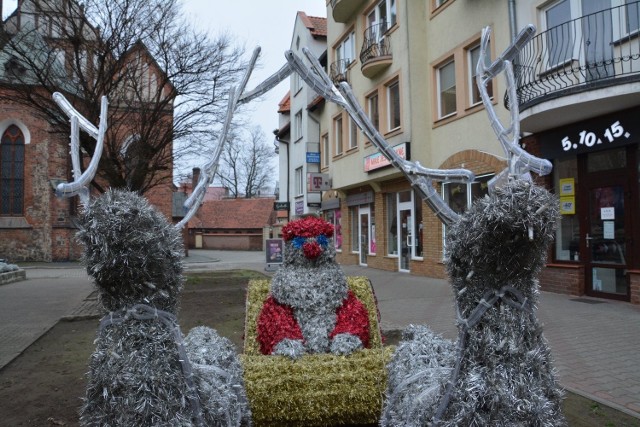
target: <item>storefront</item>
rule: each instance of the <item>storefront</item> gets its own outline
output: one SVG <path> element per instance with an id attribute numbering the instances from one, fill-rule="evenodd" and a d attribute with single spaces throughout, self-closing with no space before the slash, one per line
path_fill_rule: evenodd
<path id="1" fill-rule="evenodd" d="M 640 137 L 639 107 L 576 123 L 533 135 L 542 156 L 553 161 L 554 171 L 551 185 L 560 199 L 560 220 L 550 262 L 541 279 L 542 287 L 558 292 L 629 301 L 640 303 L 637 285 L 640 263 L 640 239 L 638 170 L 640 166 L 638 155 L 638 144 Z"/>

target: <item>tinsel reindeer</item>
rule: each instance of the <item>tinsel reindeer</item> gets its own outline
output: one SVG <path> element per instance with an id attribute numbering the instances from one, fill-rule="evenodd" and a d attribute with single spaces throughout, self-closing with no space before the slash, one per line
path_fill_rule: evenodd
<path id="1" fill-rule="evenodd" d="M 82 117 L 60 93 L 53 94 L 54 100 L 71 120 L 71 153 L 74 182 L 60 184 L 56 191 L 60 197 L 80 196 L 83 208 L 78 220 L 79 227 L 78 238 L 84 245 L 84 263 L 98 290 L 101 304 L 108 313 L 100 322 L 95 350 L 91 356 L 86 394 L 80 413 L 80 423 L 84 426 L 241 426 L 251 425 L 251 418 L 243 383 L 241 366 L 231 342 L 209 327 L 196 327 L 184 339 L 177 320 L 180 293 L 183 287 L 183 245 L 180 231 L 200 206 L 206 188 L 212 181 L 236 106 L 263 93 L 288 75 L 288 68 L 280 71 L 246 95 L 241 96 L 259 54 L 259 47 L 254 53 L 239 87 L 231 89 L 226 119 L 213 156 L 203 169 L 201 179 L 185 207 L 187 213 L 181 222 L 174 227 L 142 197 L 131 191 L 111 190 L 92 200 L 87 187 L 97 171 L 107 126 L 107 98 L 102 98 L 99 129 Z M 85 171 L 81 172 L 79 145 L 80 128 L 96 139 L 95 153 Z"/>
<path id="2" fill-rule="evenodd" d="M 455 294 L 459 337 L 455 343 L 442 338 L 424 326 L 409 327 L 388 367 L 388 387 L 380 425 L 385 426 L 564 426 L 566 422 L 561 412 L 562 391 L 558 384 L 549 349 L 536 315 L 538 296 L 538 275 L 545 261 L 547 248 L 553 237 L 558 214 L 558 201 L 552 194 L 532 182 L 530 171 L 543 175 L 551 171 L 551 162 L 534 157 L 519 146 L 519 116 L 511 59 L 517 55 L 519 48 L 533 36 L 535 28 L 529 25 L 499 58 L 487 68 L 485 61 L 490 32 L 488 28 L 483 31 L 480 58 L 477 68 L 478 85 L 493 128 L 507 155 L 507 168 L 490 182 L 490 194 L 479 200 L 464 214 L 459 215 L 448 208 L 433 186 L 432 180 L 470 182 L 475 176 L 468 170 L 434 170 L 400 158 L 377 131 L 359 105 L 348 84 L 344 82 L 336 88 L 313 57 L 305 51 L 310 67 L 290 51 L 286 55 L 289 63 L 316 91 L 344 108 L 369 139 L 405 176 L 447 228 L 446 264 Z M 487 82 L 505 71 L 511 110 L 511 125 L 506 129 L 500 122 L 487 92 Z"/>

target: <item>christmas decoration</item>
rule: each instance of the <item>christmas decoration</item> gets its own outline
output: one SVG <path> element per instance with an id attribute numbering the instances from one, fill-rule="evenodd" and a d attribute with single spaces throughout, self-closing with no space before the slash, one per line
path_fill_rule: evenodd
<path id="1" fill-rule="evenodd" d="M 356 424 L 375 424 L 379 419 L 386 379 L 385 365 L 389 362 L 394 347 L 382 347 L 382 338 L 380 332 L 377 305 L 369 280 L 365 277 L 347 277 L 348 290 L 366 307 L 370 328 L 369 343 L 370 347 L 356 351 L 347 356 L 325 353 L 306 354 L 296 359 L 284 356 L 267 356 L 262 354 L 257 336 L 257 323 L 265 301 L 269 298 L 270 280 L 255 280 L 250 282 L 247 299 L 244 352 L 240 357 L 243 367 L 246 390 L 251 406 L 254 426 L 318 426 Z"/>
<path id="2" fill-rule="evenodd" d="M 272 278 L 271 295 L 266 299 L 257 323 L 257 337 L 263 354 L 285 355 L 297 359 L 306 353 L 320 353 L 349 354 L 356 350 L 369 347 L 369 320 L 366 308 L 348 288 L 346 277 L 335 260 L 335 250 L 332 242 L 333 226 L 322 219 L 310 216 L 289 223 L 282 229 L 285 242 L 284 263 Z"/>

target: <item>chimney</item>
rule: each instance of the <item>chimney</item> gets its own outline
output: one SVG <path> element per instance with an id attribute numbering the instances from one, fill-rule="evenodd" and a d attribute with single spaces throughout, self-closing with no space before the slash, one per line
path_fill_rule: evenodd
<path id="1" fill-rule="evenodd" d="M 200 168 L 196 167 L 195 166 L 192 170 L 192 192 L 194 191 L 199 181 L 200 175 Z"/>

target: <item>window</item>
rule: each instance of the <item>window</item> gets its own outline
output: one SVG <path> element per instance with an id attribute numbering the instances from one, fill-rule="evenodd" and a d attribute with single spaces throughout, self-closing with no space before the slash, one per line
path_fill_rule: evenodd
<path id="1" fill-rule="evenodd" d="M 355 32 L 352 31 L 342 40 L 336 48 L 336 61 L 338 61 L 343 69 L 340 70 L 342 75 L 345 71 L 346 73 L 346 69 L 355 59 Z"/>
<path id="2" fill-rule="evenodd" d="M 373 29 L 375 25 L 376 30 L 373 33 L 379 41 L 382 38 L 385 32 L 396 24 L 397 20 L 397 15 L 396 0 L 384 0 L 379 2 L 367 16 L 367 23 L 368 27 Z"/>
<path id="3" fill-rule="evenodd" d="M 304 186 L 303 173 L 303 169 L 304 168 L 300 167 L 295 169 L 295 189 L 296 195 L 303 195 Z"/>
<path id="4" fill-rule="evenodd" d="M 414 206 L 414 216 L 415 220 L 414 229 L 415 236 L 414 249 L 414 256 L 419 258 L 423 257 L 424 245 L 423 235 L 424 231 L 424 227 L 422 213 L 422 200 L 415 191 L 413 195 L 415 205 Z"/>
<path id="5" fill-rule="evenodd" d="M 455 61 L 452 60 L 438 68 L 437 76 L 438 76 L 438 117 L 443 118 L 455 113 L 456 111 L 456 86 L 455 65 Z"/>
<path id="6" fill-rule="evenodd" d="M 566 261 L 570 260 L 579 261 L 580 232 L 578 214 L 562 214 L 556 230 L 555 247 L 555 259 L 561 261 Z M 560 194 L 560 182 L 562 179 L 573 178 L 573 189 L 577 188 L 578 166 L 576 157 L 554 161 L 554 185 L 556 194 Z"/>
<path id="7" fill-rule="evenodd" d="M 349 149 L 355 148 L 358 146 L 358 142 L 357 138 L 358 134 L 358 127 L 355 122 L 351 119 L 349 121 Z"/>
<path id="8" fill-rule="evenodd" d="M 301 139 L 303 135 L 302 128 L 302 111 L 300 110 L 295 114 L 294 121 L 294 141 L 297 141 Z"/>
<path id="9" fill-rule="evenodd" d="M 627 33 L 631 33 L 636 32 L 640 29 L 640 11 L 639 4 L 635 2 L 638 0 L 626 0 L 625 2 L 627 5 L 626 9 L 626 13 Z"/>
<path id="10" fill-rule="evenodd" d="M 329 139 L 328 134 L 326 134 L 322 136 L 321 150 L 321 156 L 322 163 L 320 167 L 325 168 L 329 166 L 330 152 Z"/>
<path id="11" fill-rule="evenodd" d="M 340 116 L 334 119 L 335 150 L 335 155 L 341 155 L 343 152 L 343 121 L 342 116 Z"/>
<path id="12" fill-rule="evenodd" d="M 300 91 L 302 86 L 301 83 L 301 79 L 299 75 L 299 74 L 294 72 L 291 77 L 292 81 L 292 91 L 294 95 L 294 96 Z"/>
<path id="13" fill-rule="evenodd" d="M 24 136 L 20 129 L 15 125 L 10 125 L 0 139 L 0 215 L 5 216 L 21 216 L 24 212 L 24 172 L 25 140 Z"/>
<path id="14" fill-rule="evenodd" d="M 378 93 L 376 92 L 371 95 L 367 97 L 368 116 L 376 130 L 380 131 L 379 124 L 379 108 Z"/>
<path id="15" fill-rule="evenodd" d="M 360 250 L 359 231 L 359 206 L 353 206 L 349 208 L 351 231 L 350 229 L 351 251 L 353 252 L 357 252 Z"/>
<path id="16" fill-rule="evenodd" d="M 476 75 L 477 65 L 480 58 L 480 45 L 477 45 L 467 50 L 468 66 L 468 70 L 469 82 L 468 80 L 470 100 L 468 105 L 473 106 L 482 102 L 482 101 L 476 80 Z M 490 97 L 493 98 L 493 81 L 489 81 L 487 84 L 487 92 Z M 488 67 L 491 63 L 490 52 L 490 44 L 487 47 L 487 54 L 485 59 L 485 63 Z"/>
<path id="17" fill-rule="evenodd" d="M 570 0 L 561 0 L 543 11 L 543 16 L 545 23 L 546 33 L 546 39 L 548 54 L 548 65 L 552 67 L 561 65 L 572 58 L 573 50 L 573 33 L 571 25 L 571 9 Z"/>
<path id="18" fill-rule="evenodd" d="M 399 82 L 395 81 L 387 87 L 388 113 L 388 129 L 393 130 L 399 128 L 401 124 L 400 105 L 400 101 Z"/>
<path id="19" fill-rule="evenodd" d="M 397 215 L 397 193 L 389 193 L 387 196 L 387 228 L 386 226 L 387 234 L 387 255 L 394 256 L 398 256 L 398 235 L 397 224 L 398 220 Z"/>

